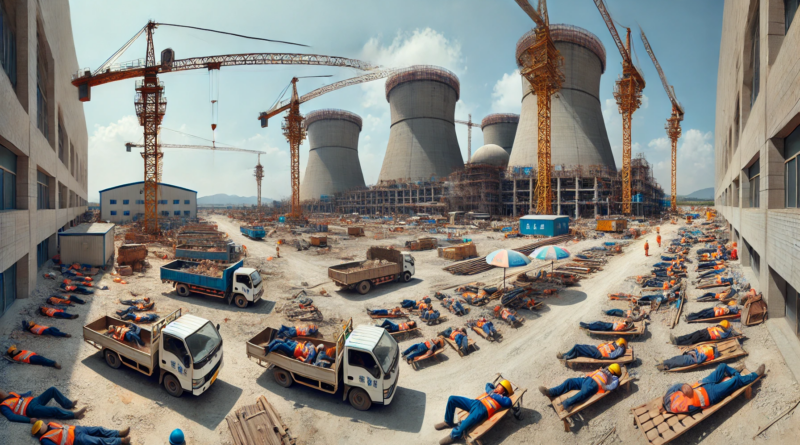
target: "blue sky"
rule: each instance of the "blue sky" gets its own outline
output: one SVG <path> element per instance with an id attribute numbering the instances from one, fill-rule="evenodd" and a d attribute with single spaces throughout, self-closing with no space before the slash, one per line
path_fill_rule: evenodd
<path id="1" fill-rule="evenodd" d="M 301 52 L 357 58 L 392 68 L 422 63 L 442 66 L 456 73 L 461 81 L 461 96 L 455 116 L 464 120 L 470 112 L 475 121 L 492 112 L 519 112 L 521 89 L 514 58 L 516 40 L 532 27 L 532 22 L 513 0 L 406 0 L 402 2 L 355 0 L 254 1 L 232 0 L 202 0 L 136 1 L 70 0 L 72 23 L 79 64 L 94 70 L 150 20 L 187 25 L 307 44 L 306 48 L 243 39 L 187 29 L 159 27 L 154 37 L 156 52 L 171 46 L 177 58 L 253 52 Z M 606 0 L 615 21 L 636 30 L 641 24 L 686 113 L 678 157 L 678 193 L 685 194 L 714 185 L 713 157 L 716 84 L 723 0 L 678 0 L 668 1 Z M 268 129 L 260 128 L 256 116 L 271 105 L 293 76 L 334 75 L 330 78 L 303 79 L 298 83 L 300 95 L 334 81 L 358 75 L 357 70 L 328 67 L 281 66 L 229 67 L 221 69 L 217 141 L 239 147 L 267 151 L 261 162 L 267 168 L 261 196 L 278 199 L 290 194 L 288 145 L 280 131 L 280 120 L 273 119 Z M 94 201 L 102 188 L 143 179 L 143 163 L 138 153 L 125 153 L 124 142 L 141 142 L 142 132 L 133 110 L 134 80 L 127 80 L 96 87 L 84 108 L 90 137 L 89 196 Z M 197 190 L 200 196 L 219 193 L 255 196 L 254 155 L 190 150 L 165 150 L 163 181 Z M 366 183 L 376 183 L 389 135 L 389 110 L 381 81 L 345 88 L 312 100 L 301 107 L 303 113 L 322 108 L 339 108 L 354 112 L 364 119 L 359 150 Z M 163 75 L 168 103 L 161 139 L 163 143 L 209 143 L 178 132 L 211 139 L 208 71 L 198 70 Z M 634 48 L 647 83 L 643 107 L 633 116 L 633 153 L 644 152 L 664 189 L 669 190 L 669 143 L 663 126 L 672 108 L 635 30 Z M 566 23 L 586 28 L 602 40 L 608 57 L 606 72 L 601 81 L 601 100 L 609 136 L 617 162 L 621 166 L 621 121 L 612 93 L 622 59 L 592 0 L 552 0 L 548 5 L 551 23 Z M 118 61 L 144 58 L 144 38 L 140 38 Z M 466 127 L 456 125 L 464 159 L 467 151 Z M 480 131 L 473 131 L 473 151 L 483 143 Z M 301 147 L 301 176 L 306 164 L 308 146 Z"/>

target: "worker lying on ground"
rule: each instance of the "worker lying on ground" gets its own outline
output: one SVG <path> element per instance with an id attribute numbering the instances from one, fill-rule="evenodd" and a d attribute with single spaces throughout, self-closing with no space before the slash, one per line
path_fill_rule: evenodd
<path id="1" fill-rule="evenodd" d="M 111 335 L 116 341 L 133 343 L 139 346 L 145 346 L 140 336 L 141 328 L 131 322 L 126 327 L 120 326 L 110 326 L 106 335 Z"/>
<path id="2" fill-rule="evenodd" d="M 391 333 L 400 332 L 410 330 L 416 328 L 416 322 L 410 321 L 403 323 L 395 324 L 389 320 L 385 320 L 382 324 L 375 326 L 385 329 Z"/>
<path id="3" fill-rule="evenodd" d="M 663 399 L 663 407 L 668 412 L 676 414 L 691 414 L 719 403 L 738 389 L 748 385 L 765 373 L 765 364 L 760 365 L 756 371 L 743 376 L 735 369 L 725 364 L 719 364 L 717 368 L 708 376 L 693 384 L 676 384 L 668 389 Z M 726 377 L 730 377 L 730 379 L 723 381 Z"/>
<path id="4" fill-rule="evenodd" d="M 473 326 L 479 328 L 490 338 L 498 338 L 499 334 L 493 325 L 492 321 L 488 321 L 485 317 L 481 317 L 474 321 L 468 321 L 467 324 L 468 327 L 472 328 Z"/>
<path id="5" fill-rule="evenodd" d="M 30 391 L 22 394 L 0 390 L 0 411 L 10 422 L 33 423 L 39 418 L 72 419 L 81 419 L 86 411 L 85 407 L 73 412 L 68 410 L 74 409 L 77 403 L 70 400 L 54 387 L 50 387 L 37 397 L 32 397 Z M 53 398 L 63 408 L 46 406 Z"/>
<path id="6" fill-rule="evenodd" d="M 423 299 L 418 301 L 410 300 L 403 300 L 401 303 L 401 307 L 407 309 L 411 309 L 416 310 L 420 308 L 420 304 L 425 304 L 429 305 L 431 302 L 431 300 L 428 296 Z"/>
<path id="7" fill-rule="evenodd" d="M 149 298 L 146 297 L 144 300 L 121 300 L 120 302 L 121 304 L 130 305 L 125 309 L 121 310 L 117 310 L 116 313 L 121 316 L 128 313 L 135 312 L 141 312 L 153 310 L 155 302 L 151 302 Z"/>
<path id="8" fill-rule="evenodd" d="M 569 411 L 572 406 L 582 402 L 597 394 L 613 391 L 618 387 L 621 373 L 621 368 L 619 364 L 614 363 L 606 368 L 601 368 L 593 372 L 589 373 L 584 377 L 572 378 L 566 380 L 560 385 L 549 389 L 543 385 L 539 387 L 540 392 L 549 398 L 560 396 L 573 390 L 578 390 L 579 392 L 563 401 L 562 404 L 564 410 Z"/>
<path id="9" fill-rule="evenodd" d="M 502 307 L 498 305 L 494 309 L 495 316 L 496 316 L 506 321 L 511 324 L 514 324 L 520 322 L 517 316 L 515 311 L 512 311 L 507 308 Z"/>
<path id="10" fill-rule="evenodd" d="M 450 339 L 450 340 L 454 341 L 461 351 L 462 354 L 464 355 L 468 354 L 469 343 L 466 329 L 462 327 L 463 328 L 454 328 L 450 327 L 441 332 L 440 335 Z"/>
<path id="11" fill-rule="evenodd" d="M 265 348 L 266 353 L 268 354 L 272 352 L 282 352 L 288 357 L 292 357 L 306 363 L 314 363 L 317 353 L 314 345 L 310 342 L 300 341 L 296 341 L 288 339 L 273 339 Z"/>
<path id="12" fill-rule="evenodd" d="M 62 298 L 56 295 L 53 295 L 47 299 L 47 304 L 55 305 L 72 306 L 73 303 L 81 304 L 85 304 L 85 301 L 75 296 L 71 295 L 65 297 L 67 298 Z"/>
<path id="13" fill-rule="evenodd" d="M 727 306 L 725 305 L 717 305 L 711 308 L 704 309 L 698 312 L 687 314 L 687 321 L 715 318 L 727 315 L 737 314 L 739 313 L 739 309 L 735 301 L 730 301 Z"/>
<path id="14" fill-rule="evenodd" d="M 501 380 L 497 386 L 487 382 L 485 392 L 475 399 L 458 396 L 449 396 L 445 411 L 444 422 L 436 423 L 435 430 L 441 430 L 453 427 L 449 437 L 440 440 L 439 445 L 451 444 L 462 437 L 462 435 L 485 420 L 491 418 L 496 412 L 512 407 L 512 402 L 510 398 L 514 393 L 511 383 L 506 380 Z M 455 412 L 456 408 L 469 412 L 468 416 L 458 424 L 455 423 Z"/>
<path id="15" fill-rule="evenodd" d="M 130 444 L 132 439 L 128 436 L 131 428 L 127 427 L 122 430 L 110 430 L 100 427 L 89 427 L 64 425 L 54 422 L 45 423 L 40 420 L 35 422 L 31 430 L 31 434 L 39 440 L 42 445 L 113 445 Z"/>
<path id="16" fill-rule="evenodd" d="M 719 293 L 710 292 L 706 293 L 699 297 L 698 297 L 697 301 L 717 301 L 730 300 L 735 298 L 738 293 L 738 291 L 732 287 L 731 287 Z"/>
<path id="17" fill-rule="evenodd" d="M 613 342 L 603 343 L 597 346 L 585 345 L 577 344 L 565 354 L 557 353 L 557 359 L 571 360 L 580 357 L 584 357 L 601 360 L 606 359 L 615 359 L 621 357 L 625 353 L 627 346 L 627 340 L 620 338 Z"/>
<path id="18" fill-rule="evenodd" d="M 630 309 L 626 310 L 620 309 L 612 309 L 605 311 L 605 315 L 611 316 L 622 317 L 634 322 L 641 321 L 649 317 L 649 312 L 640 308 L 641 307 L 637 305 Z"/>
<path id="19" fill-rule="evenodd" d="M 123 320 L 129 320 L 134 322 L 145 323 L 151 323 L 156 321 L 160 318 L 157 314 L 151 313 L 144 314 L 132 312 L 127 312 L 119 317 Z"/>
<path id="20" fill-rule="evenodd" d="M 404 356 L 408 363 L 410 363 L 416 359 L 424 359 L 432 355 L 435 351 L 444 347 L 444 340 L 440 337 L 428 340 L 427 341 L 415 344 L 406 349 L 402 354 Z"/>
<path id="21" fill-rule="evenodd" d="M 70 285 L 64 284 L 66 283 L 61 283 L 59 287 L 65 292 L 75 292 L 86 295 L 93 294 L 94 290 L 84 286 Z"/>
<path id="22" fill-rule="evenodd" d="M 48 335 L 56 337 L 65 337 L 69 338 L 72 335 L 62 332 L 55 327 L 51 327 L 38 325 L 32 321 L 27 321 L 23 320 L 22 323 L 23 330 L 25 330 L 37 335 Z"/>
<path id="23" fill-rule="evenodd" d="M 670 334 L 670 340 L 672 344 L 684 346 L 705 342 L 713 340 L 725 339 L 729 337 L 733 334 L 729 320 L 722 320 L 718 325 L 696 331 L 686 335 L 676 337 L 674 334 Z"/>
<path id="24" fill-rule="evenodd" d="M 715 345 L 700 345 L 695 348 L 685 352 L 681 355 L 670 358 L 656 365 L 656 368 L 663 371 L 675 368 L 679 368 L 703 363 L 707 361 L 713 361 L 718 355 L 718 351 Z"/>
<path id="25" fill-rule="evenodd" d="M 7 355 L 13 360 L 19 363 L 24 363 L 44 366 L 47 367 L 53 367 L 57 369 L 61 369 L 61 365 L 57 362 L 46 358 L 31 351 L 17 349 L 16 345 L 12 345 L 7 351 Z"/>
<path id="26" fill-rule="evenodd" d="M 393 309 L 367 309 L 367 313 L 370 315 L 374 315 L 378 316 L 383 315 L 396 316 L 400 316 L 405 315 L 403 311 L 400 307 L 396 307 Z"/>
<path id="27" fill-rule="evenodd" d="M 276 338 L 293 338 L 299 336 L 313 336 L 317 334 L 318 330 L 318 326 L 314 324 L 312 324 L 305 326 L 298 326 L 290 327 L 283 325 L 281 327 L 276 334 Z"/>
<path id="28" fill-rule="evenodd" d="M 70 314 L 62 309 L 51 308 L 44 306 L 40 306 L 39 311 L 42 315 L 54 318 L 69 319 L 73 319 L 78 318 L 78 314 Z"/>
<path id="29" fill-rule="evenodd" d="M 437 310 L 430 308 L 423 310 L 420 313 L 420 318 L 427 321 L 432 321 L 436 320 L 440 318 L 440 312 Z"/>
<path id="30" fill-rule="evenodd" d="M 442 300 L 442 304 L 452 313 L 458 316 L 462 316 L 467 314 L 467 310 L 461 303 L 461 302 L 454 298 L 446 298 Z"/>
<path id="31" fill-rule="evenodd" d="M 726 267 L 724 266 L 714 266 L 714 268 L 705 272 L 698 274 L 698 278 L 701 279 L 710 278 L 718 274 L 721 274 L 726 272 Z"/>
<path id="32" fill-rule="evenodd" d="M 632 294 L 631 294 L 619 292 L 617 293 L 613 293 L 609 294 L 609 298 L 611 299 L 624 300 L 628 300 L 637 299 L 638 297 Z"/>
<path id="33" fill-rule="evenodd" d="M 485 290 L 480 290 L 477 294 L 469 292 L 462 293 L 462 296 L 467 303 L 473 305 L 479 305 L 484 303 L 488 301 L 489 294 L 487 294 Z"/>
<path id="34" fill-rule="evenodd" d="M 326 349 L 324 345 L 322 343 L 316 347 L 316 359 L 313 365 L 325 368 L 330 368 L 335 361 L 336 351 L 336 347 L 331 347 Z"/>
<path id="35" fill-rule="evenodd" d="M 629 331 L 635 329 L 634 323 L 629 320 L 620 321 L 611 323 L 599 321 L 591 322 L 590 323 L 580 322 L 580 327 L 592 331 Z"/>

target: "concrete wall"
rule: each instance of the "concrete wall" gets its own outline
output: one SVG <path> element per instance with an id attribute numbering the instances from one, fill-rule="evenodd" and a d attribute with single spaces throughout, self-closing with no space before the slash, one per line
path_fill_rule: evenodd
<path id="1" fill-rule="evenodd" d="M 100 191 L 101 220 L 121 224 L 131 222 L 135 216 L 144 214 L 144 182 L 138 182 L 119 187 Z M 158 216 L 162 217 L 162 211 L 168 211 L 169 217 L 180 216 L 186 218 L 197 218 L 197 192 L 165 184 L 158 184 L 158 201 L 166 200 L 167 204 L 158 204 Z M 175 215 L 174 211 L 179 211 L 181 215 Z M 116 211 L 116 215 L 112 215 L 110 211 Z M 129 215 L 124 214 L 125 210 L 129 211 Z M 111 204 L 112 200 L 116 200 L 116 204 Z M 124 200 L 128 200 L 128 204 L 124 204 Z M 188 216 L 183 212 L 189 211 Z M 174 205 L 175 200 L 180 202 Z M 184 203 L 189 200 L 189 204 Z"/>
<path id="2" fill-rule="evenodd" d="M 716 172 L 715 191 L 716 207 L 734 231 L 734 240 L 739 242 L 743 265 L 756 269 L 754 260 L 743 246 L 745 240 L 760 258 L 760 269 L 753 271 L 758 280 L 753 285 L 766 296 L 771 319 L 782 318 L 785 314 L 784 299 L 787 285 L 800 290 L 800 208 L 784 208 L 784 172 L 783 139 L 800 124 L 800 15 L 796 16 L 786 32 L 782 0 L 738 0 L 725 2 L 718 77 L 715 140 Z M 747 171 L 756 159 L 760 162 L 759 193 L 760 204 L 756 209 L 749 206 L 751 188 Z M 751 105 L 754 73 L 753 31 L 756 26 L 759 31 L 759 72 L 758 95 Z"/>
<path id="3" fill-rule="evenodd" d="M 59 229 L 76 223 L 86 210 L 88 137 L 82 103 L 78 101 L 76 88 L 70 84 L 71 76 L 79 68 L 73 40 L 68 0 L 35 1 L 31 0 L 12 0 L 4 3 L 15 27 L 17 60 L 17 82 L 15 87 L 4 70 L 0 69 L 0 144 L 17 155 L 16 210 L 0 210 L 0 272 L 17 264 L 17 298 L 25 298 L 36 283 L 36 247 L 45 239 L 51 239 L 48 255 L 52 257 L 57 253 L 57 244 L 53 235 Z M 41 45 L 48 81 L 44 88 L 47 99 L 47 109 L 49 134 L 46 138 L 37 125 L 37 39 L 37 29 L 44 39 Z M 37 210 L 37 171 L 43 171 L 48 177 L 51 209 Z M 74 153 L 63 161 L 58 157 L 58 133 L 61 125 L 66 133 L 66 147 Z M 58 192 L 59 184 L 66 192 L 61 199 Z"/>
<path id="4" fill-rule="evenodd" d="M 497 123 L 485 126 L 482 130 L 484 139 L 484 145 L 494 144 L 500 146 L 510 154 L 511 154 L 518 126 L 518 123 L 511 123 L 505 122 L 503 123 Z"/>
<path id="5" fill-rule="evenodd" d="M 551 100 L 551 157 L 553 165 L 575 166 L 580 165 L 603 165 L 616 169 L 604 122 L 599 95 L 600 78 L 602 74 L 602 63 L 597 54 L 587 48 L 573 43 L 556 41 L 555 45 L 564 58 L 563 70 L 565 78 L 561 91 Z M 509 165 L 524 167 L 537 165 L 538 133 L 538 109 L 537 98 L 532 92 L 529 82 L 523 76 L 522 81 L 523 98 L 519 125 L 517 129 Z"/>
<path id="6" fill-rule="evenodd" d="M 310 149 L 308 162 L 300 188 L 300 200 L 319 199 L 321 195 L 331 195 L 358 187 L 364 187 L 365 183 L 358 156 L 358 143 L 360 128 L 357 124 L 348 120 L 338 119 L 316 120 L 308 125 L 308 137 Z"/>

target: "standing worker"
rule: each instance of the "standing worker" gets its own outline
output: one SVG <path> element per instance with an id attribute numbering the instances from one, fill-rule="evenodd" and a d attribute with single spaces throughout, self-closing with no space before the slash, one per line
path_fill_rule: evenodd
<path id="1" fill-rule="evenodd" d="M 649 245 L 648 241 L 645 241 L 644 248 L 646 258 L 648 255 L 649 257 Z"/>
<path id="2" fill-rule="evenodd" d="M 657 240 L 658 247 L 661 247 L 661 243 L 662 239 L 660 234 L 657 234 L 656 240 Z"/>
<path id="3" fill-rule="evenodd" d="M 17 349 L 16 345 L 12 345 L 7 351 L 7 355 L 13 360 L 19 363 L 24 363 L 56 368 L 57 369 L 61 369 L 61 365 L 57 362 L 46 358 L 31 351 Z"/>

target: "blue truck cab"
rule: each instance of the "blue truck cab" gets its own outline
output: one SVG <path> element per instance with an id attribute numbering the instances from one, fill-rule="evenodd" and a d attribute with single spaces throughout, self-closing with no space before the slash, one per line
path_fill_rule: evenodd
<path id="1" fill-rule="evenodd" d="M 256 240 L 262 239 L 266 236 L 266 232 L 262 226 L 241 226 L 240 229 L 241 233 L 249 238 Z"/>

